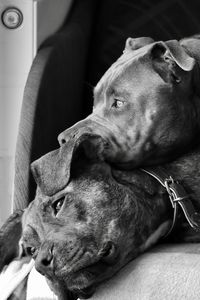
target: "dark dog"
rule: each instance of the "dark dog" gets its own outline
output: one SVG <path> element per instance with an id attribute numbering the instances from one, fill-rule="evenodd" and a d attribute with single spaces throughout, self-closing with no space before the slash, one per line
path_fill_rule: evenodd
<path id="1" fill-rule="evenodd" d="M 59 135 L 60 145 L 70 140 L 75 148 L 77 143 L 87 141 L 96 148 L 97 154 L 101 159 L 111 162 L 121 168 L 129 169 L 141 166 L 160 164 L 171 160 L 192 148 L 198 140 L 200 116 L 200 91 L 199 86 L 200 40 L 196 38 L 184 39 L 179 42 L 175 40 L 154 42 L 151 38 L 139 38 L 135 39 L 129 38 L 126 43 L 126 47 L 123 54 L 108 70 L 94 89 L 94 106 L 92 114 L 85 119 L 79 122 Z M 95 154 L 94 148 L 90 152 L 87 145 L 87 153 L 90 157 Z"/>
<path id="2" fill-rule="evenodd" d="M 22 254 L 35 258 L 36 269 L 47 278 L 51 287 L 60 299 L 68 299 L 87 298 L 91 296 L 98 284 L 112 276 L 126 264 L 158 241 L 161 237 L 167 233 L 172 223 L 173 212 L 166 190 L 154 179 L 142 171 L 121 171 L 111 168 L 108 164 L 81 160 L 73 161 L 70 175 L 67 168 L 67 158 L 65 146 L 46 155 L 33 163 L 32 167 L 38 186 L 37 193 L 35 199 L 23 213 L 16 214 L 8 220 L 0 232 L 0 269 L 19 254 L 19 241 L 23 249 Z M 191 154 L 187 157 L 165 166 L 166 171 L 174 177 L 179 179 L 184 185 L 188 193 L 192 193 L 196 211 L 200 206 L 199 200 L 200 190 L 200 154 Z M 176 240 L 191 241 L 199 241 L 200 234 L 193 232 L 179 215 L 177 231 L 175 235 Z"/>

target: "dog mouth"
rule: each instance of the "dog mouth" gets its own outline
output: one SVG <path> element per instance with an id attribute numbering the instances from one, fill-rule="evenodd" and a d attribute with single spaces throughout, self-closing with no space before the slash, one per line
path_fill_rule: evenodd
<path id="1" fill-rule="evenodd" d="M 74 290 L 73 293 L 77 295 L 78 298 L 83 299 L 87 299 L 89 298 L 94 294 L 95 290 L 95 286 L 90 286 L 85 288 L 84 288 L 80 290 L 80 289 L 78 290 Z"/>
<path id="2" fill-rule="evenodd" d="M 69 276 L 66 283 L 68 289 L 82 299 L 86 299 L 92 296 L 95 291 L 96 287 L 96 277 L 90 270 L 89 272 L 89 268 L 85 268 L 71 275 L 69 279 Z"/>
<path id="3" fill-rule="evenodd" d="M 67 296 L 66 291 L 70 291 L 72 294 L 77 296 L 77 298 L 83 299 L 87 299 L 91 297 L 94 293 L 96 289 L 96 286 L 99 281 L 98 279 L 99 275 L 98 268 L 98 263 L 91 266 L 89 266 L 81 268 L 77 271 L 68 273 L 68 272 L 63 270 L 57 274 L 57 271 L 51 278 L 47 278 L 52 282 L 57 282 L 60 287 L 61 290 L 62 288 L 62 293 L 67 299 Z M 96 272 L 93 270 L 96 269 Z"/>
<path id="4" fill-rule="evenodd" d="M 97 262 L 90 265 L 77 268 L 76 269 L 69 272 L 68 273 L 67 268 L 63 268 L 63 270 L 56 272 L 55 270 L 54 277 L 60 279 L 61 279 L 66 283 L 67 287 L 71 290 L 77 289 L 78 290 L 87 288 L 96 281 L 99 275 L 100 271 L 101 270 L 102 270 L 101 262 Z M 104 268 L 105 270 L 105 265 Z"/>
<path id="5" fill-rule="evenodd" d="M 114 249 L 113 243 L 106 243 L 106 247 L 104 249 L 99 255 L 92 263 L 76 267 L 71 269 L 71 272 L 65 266 L 61 271 L 55 272 L 54 277 L 55 275 L 57 279 L 61 279 L 65 284 L 68 290 L 76 294 L 80 299 L 86 299 L 90 297 L 94 292 L 98 284 L 103 281 L 107 278 L 111 277 L 114 272 L 115 274 L 116 267 L 119 260 L 119 252 Z"/>
<path id="6" fill-rule="evenodd" d="M 98 282 L 97 278 L 94 273 L 90 270 L 90 267 L 85 267 L 81 269 L 73 273 L 73 272 L 69 273 L 62 271 L 58 276 L 57 272 L 49 274 L 45 274 L 46 279 L 50 287 L 55 294 L 56 295 L 62 295 L 62 299 L 68 299 L 69 295 L 76 296 L 76 300 L 78 298 L 83 299 L 87 299 L 91 297 L 94 293 L 96 289 L 97 282 Z"/>

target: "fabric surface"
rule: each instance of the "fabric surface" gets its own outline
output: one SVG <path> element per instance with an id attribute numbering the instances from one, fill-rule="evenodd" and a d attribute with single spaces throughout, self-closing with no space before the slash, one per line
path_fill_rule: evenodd
<path id="1" fill-rule="evenodd" d="M 35 126 L 35 117 L 37 105 L 37 96 L 40 88 L 40 84 L 44 71 L 45 65 L 48 59 L 51 52 L 51 48 L 49 47 L 40 51 L 40 55 L 37 56 L 31 69 L 31 72 L 27 82 L 24 95 L 24 99 L 21 114 L 21 118 L 18 135 L 16 152 L 15 159 L 15 176 L 14 201 L 13 206 L 14 210 L 18 209 L 22 209 L 26 207 L 32 198 L 31 192 L 34 188 L 34 183 L 31 189 L 29 184 L 30 176 L 30 167 L 32 152 L 32 146 L 33 134 Z"/>
<path id="2" fill-rule="evenodd" d="M 26 258 L 22 258 L 21 260 L 16 260 L 12 261 L 9 265 L 4 267 L 4 268 L 0 274 L 0 296 L 1 300 L 7 300 L 9 297 L 22 282 L 32 269 L 34 265 L 34 261 Z M 15 297 L 17 297 L 17 293 L 16 291 Z M 19 298 L 15 298 L 21 300 L 23 300 Z M 25 289 L 26 291 L 26 287 L 24 287 Z"/>
<path id="3" fill-rule="evenodd" d="M 185 244 L 183 245 L 165 245 L 156 248 L 132 261 L 110 280 L 100 286 L 94 295 L 90 300 L 134 300 L 176 300 L 198 300 L 200 293 L 200 244 Z"/>
<path id="4" fill-rule="evenodd" d="M 37 272 L 34 266 L 35 262 L 32 260 L 25 258 L 20 259 L 12 261 L 8 266 L 6 266 L 0 274 L 0 295 L 1 300 L 22 300 L 22 298 L 28 300 L 58 300 L 57 296 L 51 291 L 48 285 L 44 276 Z"/>
<path id="5" fill-rule="evenodd" d="M 58 298 L 50 289 L 46 281 L 45 277 L 36 271 L 35 267 L 33 267 L 28 277 L 27 288 L 27 295 L 26 300 L 57 300 Z"/>

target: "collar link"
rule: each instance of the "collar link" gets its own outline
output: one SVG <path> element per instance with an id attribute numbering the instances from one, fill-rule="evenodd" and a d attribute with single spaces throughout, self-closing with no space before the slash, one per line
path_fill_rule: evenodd
<path id="1" fill-rule="evenodd" d="M 196 212 L 192 202 L 191 195 L 186 192 L 183 186 L 178 181 L 173 179 L 173 177 L 168 175 L 164 169 L 165 168 L 157 167 L 154 167 L 150 168 L 140 169 L 144 172 L 148 174 L 157 180 L 166 190 L 168 194 L 173 210 L 173 218 L 171 226 L 167 233 L 166 233 L 164 237 L 167 237 L 172 231 L 174 229 L 177 218 L 178 212 L 178 207 L 182 207 L 181 208 L 187 221 L 192 228 L 196 231 L 200 231 L 200 213 Z"/>

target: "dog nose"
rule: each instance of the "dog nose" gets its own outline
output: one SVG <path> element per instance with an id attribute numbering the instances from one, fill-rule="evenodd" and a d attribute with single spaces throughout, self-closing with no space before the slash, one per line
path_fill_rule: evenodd
<path id="1" fill-rule="evenodd" d="M 66 143 L 66 140 L 63 133 L 60 133 L 58 136 L 58 141 L 60 145 L 61 146 Z"/>
<path id="2" fill-rule="evenodd" d="M 42 245 L 36 258 L 35 263 L 35 267 L 37 271 L 44 275 L 51 270 L 52 270 L 53 266 L 53 245 L 45 244 L 43 245 Z"/>

